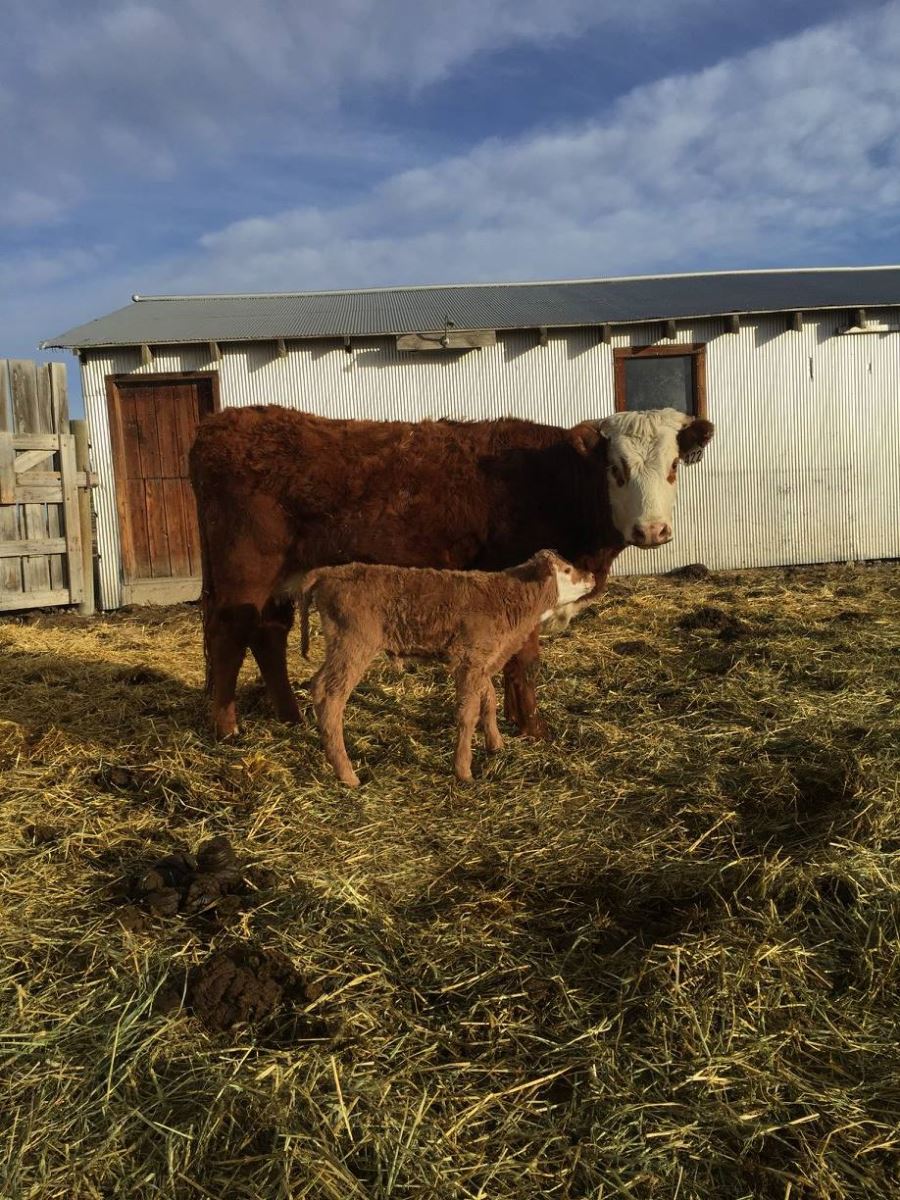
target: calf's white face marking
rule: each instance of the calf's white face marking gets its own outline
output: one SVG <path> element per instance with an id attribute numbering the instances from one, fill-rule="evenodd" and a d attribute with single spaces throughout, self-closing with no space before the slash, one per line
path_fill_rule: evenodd
<path id="1" fill-rule="evenodd" d="M 557 567 L 555 572 L 558 592 L 558 600 L 557 607 L 573 603 L 591 591 L 596 586 L 593 574 L 579 570 L 570 565 L 566 565 Z"/>
<path id="2" fill-rule="evenodd" d="M 541 627 L 543 632 L 556 632 L 567 627 L 578 606 L 577 602 L 594 589 L 596 583 L 592 573 L 580 570 L 559 559 L 554 571 L 557 585 L 557 605 L 541 614 Z"/>
<path id="3" fill-rule="evenodd" d="M 672 539 L 672 520 L 676 494 L 677 469 L 680 453 L 677 439 L 679 431 L 694 419 L 671 408 L 640 412 L 617 413 L 599 422 L 598 429 L 608 442 L 608 469 L 609 493 L 613 523 L 627 543 L 646 549 L 665 544 Z"/>

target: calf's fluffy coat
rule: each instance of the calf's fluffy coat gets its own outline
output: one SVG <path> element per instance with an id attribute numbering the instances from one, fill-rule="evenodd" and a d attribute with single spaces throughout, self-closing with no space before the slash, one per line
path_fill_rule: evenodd
<path id="1" fill-rule="evenodd" d="M 343 734 L 343 713 L 349 696 L 378 652 L 449 659 L 457 691 L 457 739 L 454 769 L 459 780 L 471 781 L 472 737 L 480 716 L 487 750 L 494 753 L 503 746 L 496 720 L 496 697 L 491 677 L 522 647 L 539 623 L 591 591 L 595 585 L 593 573 L 576 568 L 551 551 L 541 551 L 523 564 L 500 572 L 446 571 L 358 563 L 312 570 L 297 581 L 305 630 L 309 603 L 315 600 L 326 642 L 326 659 L 309 684 L 326 757 L 342 782 L 355 788 L 360 783 L 346 752 Z"/>

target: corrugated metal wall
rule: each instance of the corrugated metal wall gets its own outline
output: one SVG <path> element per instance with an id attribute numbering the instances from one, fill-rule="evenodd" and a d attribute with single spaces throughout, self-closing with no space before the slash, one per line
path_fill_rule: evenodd
<path id="1" fill-rule="evenodd" d="M 786 332 L 784 317 L 762 318 L 746 323 L 736 335 L 723 333 L 722 321 L 697 322 L 678 331 L 678 342 L 707 342 L 707 403 L 718 432 L 701 465 L 681 472 L 673 543 L 655 552 L 625 551 L 616 564 L 620 573 L 662 572 L 698 560 L 715 569 L 900 556 L 900 333 L 834 336 L 845 313 L 826 313 L 804 324 L 802 332 Z M 535 333 L 501 334 L 497 346 L 461 355 L 410 356 L 397 352 L 392 338 L 354 341 L 351 355 L 333 342 L 290 343 L 288 356 L 278 359 L 274 343 L 225 344 L 220 362 L 209 362 L 206 347 L 169 348 L 144 368 L 136 350 L 90 355 L 82 368 L 85 405 L 92 432 L 94 463 L 103 483 L 96 491 L 103 606 L 120 604 L 118 534 L 105 388 L 107 374 L 218 369 L 223 406 L 275 403 L 331 416 L 406 419 L 443 416 L 473 418 L 514 415 L 566 426 L 614 411 L 613 349 L 650 343 L 659 326 L 636 327 L 603 346 L 595 329 L 552 334 L 547 347 L 538 346 Z M 870 321 L 888 317 L 872 311 Z"/>

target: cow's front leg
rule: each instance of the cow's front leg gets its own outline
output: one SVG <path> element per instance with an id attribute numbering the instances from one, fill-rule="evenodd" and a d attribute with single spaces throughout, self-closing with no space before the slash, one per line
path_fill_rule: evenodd
<path id="1" fill-rule="evenodd" d="M 522 735 L 541 740 L 549 740 L 549 730 L 543 718 L 538 714 L 535 688 L 540 657 L 539 629 L 535 628 L 523 646 L 504 666 L 504 692 L 505 714 Z"/>

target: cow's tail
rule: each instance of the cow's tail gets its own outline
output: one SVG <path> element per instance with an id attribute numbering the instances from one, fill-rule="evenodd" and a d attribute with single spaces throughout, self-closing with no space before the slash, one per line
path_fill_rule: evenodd
<path id="1" fill-rule="evenodd" d="M 297 580 L 296 589 L 291 588 L 298 600 L 299 604 L 301 642 L 300 647 L 302 656 L 307 660 L 309 656 L 309 610 L 315 587 L 319 580 L 320 576 L 318 571 L 313 570 L 305 573 Z"/>
<path id="2" fill-rule="evenodd" d="M 206 526 L 204 505 L 200 503 L 199 488 L 194 487 L 197 500 L 201 570 L 201 583 L 200 602 L 205 678 L 205 690 L 208 696 L 212 694 L 213 683 L 210 638 L 210 621 L 215 608 L 215 598 L 208 533 Z"/>

